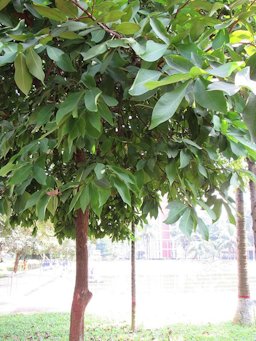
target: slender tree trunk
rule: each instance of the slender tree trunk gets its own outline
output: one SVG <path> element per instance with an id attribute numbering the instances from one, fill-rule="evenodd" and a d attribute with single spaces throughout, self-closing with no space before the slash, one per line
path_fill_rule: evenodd
<path id="1" fill-rule="evenodd" d="M 254 256 L 256 260 L 256 188 L 255 181 L 254 183 L 251 179 L 249 182 L 250 195 L 251 201 L 251 209 L 252 223 L 252 227 L 254 239 Z M 256 166 L 254 162 L 253 162 L 249 159 L 247 159 L 248 164 L 248 168 L 256 177 Z"/>
<path id="2" fill-rule="evenodd" d="M 87 245 L 88 233 L 89 213 L 88 209 L 84 214 L 81 210 L 78 210 L 76 219 L 75 223 L 76 231 L 76 280 L 71 311 L 70 328 L 70 341 L 84 341 L 84 315 L 85 309 L 91 298 L 92 294 L 88 288 L 88 254 Z"/>
<path id="3" fill-rule="evenodd" d="M 252 323 L 252 307 L 250 297 L 249 285 L 248 280 L 247 262 L 246 243 L 246 233 L 244 215 L 244 205 L 243 192 L 238 188 L 236 192 L 237 225 L 237 251 L 238 273 L 238 304 L 236 313 L 234 319 L 234 323 L 238 323 L 244 325 Z"/>
<path id="4" fill-rule="evenodd" d="M 136 328 L 136 253 L 135 240 L 136 239 L 132 239 L 131 244 L 131 301 L 131 330 L 134 332 Z M 132 233 L 134 238 L 135 238 L 135 225 L 133 221 L 132 223 Z"/>
<path id="5" fill-rule="evenodd" d="M 16 252 L 14 265 L 13 270 L 14 273 L 17 273 L 18 269 L 19 261 L 21 254 L 20 252 Z"/>

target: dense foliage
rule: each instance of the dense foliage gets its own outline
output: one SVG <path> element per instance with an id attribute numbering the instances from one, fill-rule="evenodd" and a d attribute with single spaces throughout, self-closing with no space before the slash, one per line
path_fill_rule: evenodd
<path id="1" fill-rule="evenodd" d="M 171 1 L 159 0 L 153 1 L 51 0 L 0 0 L 0 100 L 1 104 L 0 141 L 0 212 L 7 215 L 11 224 L 33 225 L 34 221 L 50 219 L 54 224 L 56 235 L 61 239 L 65 236 L 73 236 L 73 220 L 76 210 L 90 208 L 90 233 L 98 237 L 108 234 L 114 239 L 125 238 L 129 233 L 128 223 L 136 216 L 156 215 L 161 195 L 167 194 L 170 202 L 170 215 L 166 222 L 172 223 L 179 219 L 181 228 L 189 235 L 197 225 L 207 237 L 206 225 L 196 214 L 195 206 L 200 205 L 215 221 L 220 214 L 220 208 L 223 203 L 230 214 L 228 192 L 229 185 L 245 173 L 239 169 L 234 175 L 226 160 L 244 156 L 256 159 L 256 149 L 241 118 L 243 114 L 253 136 L 256 124 L 253 110 L 255 99 L 255 55 L 254 34 L 256 1 Z"/>

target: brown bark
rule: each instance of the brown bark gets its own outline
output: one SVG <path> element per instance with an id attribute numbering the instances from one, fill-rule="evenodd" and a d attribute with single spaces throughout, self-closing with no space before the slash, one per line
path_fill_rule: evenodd
<path id="1" fill-rule="evenodd" d="M 75 223 L 76 231 L 76 280 L 71 311 L 70 328 L 70 334 L 69 341 L 84 341 L 84 315 L 85 309 L 91 298 L 92 294 L 88 288 L 88 252 L 87 247 L 88 233 L 89 213 L 88 209 L 84 214 L 81 210 L 78 210 L 76 219 Z"/>
<path id="2" fill-rule="evenodd" d="M 15 260 L 13 270 L 14 273 L 17 273 L 18 269 L 19 261 L 21 254 L 22 253 L 17 252 L 15 256 Z"/>
<path id="3" fill-rule="evenodd" d="M 239 189 L 237 189 L 236 194 L 237 223 L 237 250 L 238 272 L 238 304 L 236 312 L 234 317 L 233 322 L 238 324 L 247 325 L 252 323 L 252 315 L 250 295 L 248 279 L 247 263 L 246 242 L 246 233 L 244 215 L 244 205 L 243 192 Z"/>
<path id="4" fill-rule="evenodd" d="M 133 239 L 131 242 L 131 300 L 132 298 L 131 307 L 131 330 L 134 332 L 136 328 L 136 254 L 135 243 L 135 239 Z M 135 238 L 135 226 L 133 222 L 132 224 L 132 233 L 134 238 Z"/>
<path id="5" fill-rule="evenodd" d="M 237 219 L 237 249 L 238 271 L 238 294 L 239 298 L 249 298 L 250 294 L 248 282 L 247 260 L 246 245 L 246 232 L 245 228 L 244 209 L 244 203 L 243 192 L 238 188 L 236 192 L 236 197 Z"/>
<path id="6" fill-rule="evenodd" d="M 250 194 L 251 202 L 251 209 L 252 223 L 252 227 L 254 239 L 254 256 L 256 260 L 256 186 L 254 181 L 250 180 L 249 183 Z M 256 167 L 255 163 L 248 159 L 247 160 L 248 164 L 248 168 L 256 177 Z"/>

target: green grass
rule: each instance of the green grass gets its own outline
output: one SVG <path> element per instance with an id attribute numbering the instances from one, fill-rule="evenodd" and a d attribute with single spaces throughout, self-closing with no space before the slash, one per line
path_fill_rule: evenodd
<path id="1" fill-rule="evenodd" d="M 90 316 L 87 316 L 85 322 L 86 327 L 85 336 L 85 341 L 180 341 L 256 341 L 256 326 L 248 327 L 237 326 L 229 323 L 214 325 L 209 324 L 200 326 L 181 324 L 172 325 L 168 327 L 160 329 L 139 329 L 135 334 L 131 333 L 128 326 L 124 324 L 117 324 Z M 58 340 L 68 340 L 69 324 L 69 314 L 43 314 L 23 315 L 19 315 L 4 315 L 0 316 L 0 340 L 19 341 L 40 341 L 47 340 L 51 341 Z"/>

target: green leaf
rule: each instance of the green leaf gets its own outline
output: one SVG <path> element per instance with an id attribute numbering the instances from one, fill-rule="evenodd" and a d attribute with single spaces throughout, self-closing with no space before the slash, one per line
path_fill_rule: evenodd
<path id="1" fill-rule="evenodd" d="M 174 90 L 163 95 L 158 101 L 155 106 L 153 110 L 151 125 L 150 125 L 149 129 L 152 129 L 156 127 L 160 124 L 170 119 L 175 113 L 183 99 L 186 93 L 187 88 L 189 84 L 188 82 L 187 82 L 176 88 Z"/>
<path id="2" fill-rule="evenodd" d="M 50 46 L 47 46 L 46 48 L 48 56 L 51 60 L 55 61 L 56 65 L 61 69 L 64 71 L 69 72 L 75 72 L 76 70 L 74 67 L 68 54 L 64 53 L 61 49 Z"/>
<path id="3" fill-rule="evenodd" d="M 74 5 L 71 1 L 67 0 L 55 0 L 56 7 L 64 14 L 70 18 L 73 18 L 77 16 L 78 14 L 78 10 L 77 6 Z"/>
<path id="4" fill-rule="evenodd" d="M 153 30 L 157 37 L 158 37 L 168 45 L 170 44 L 169 36 L 164 25 L 163 25 L 161 21 L 156 18 L 152 17 L 154 18 L 150 18 L 150 24 Z"/>
<path id="5" fill-rule="evenodd" d="M 56 117 L 56 123 L 59 125 L 62 119 L 68 114 L 77 109 L 80 101 L 84 93 L 84 91 L 79 91 L 81 92 L 70 93 L 66 98 L 64 102 L 62 103 L 61 104 L 57 112 Z"/>
<path id="6" fill-rule="evenodd" d="M 212 69 L 207 69 L 205 70 L 207 73 L 217 77 L 225 78 L 230 76 L 232 73 L 232 72 L 241 67 L 245 65 L 245 63 L 243 62 L 230 62 L 219 66 Z"/>
<path id="7" fill-rule="evenodd" d="M 118 101 L 113 97 L 103 94 L 102 97 L 104 101 L 107 105 L 108 106 L 113 107 L 118 105 Z"/>
<path id="8" fill-rule="evenodd" d="M 180 169 L 184 168 L 189 165 L 191 158 L 191 156 L 189 152 L 182 150 L 181 149 L 180 156 L 180 167 L 179 167 Z"/>
<path id="9" fill-rule="evenodd" d="M 210 218 L 211 218 L 214 222 L 216 219 L 217 218 L 215 213 L 207 204 L 200 200 L 198 200 L 199 205 L 207 212 Z"/>
<path id="10" fill-rule="evenodd" d="M 146 83 L 151 81 L 155 81 L 158 80 L 161 75 L 161 72 L 157 71 L 144 69 L 142 68 L 143 69 L 139 69 L 133 84 L 130 89 L 129 92 L 131 96 L 138 96 L 143 94 L 149 91 L 149 88 L 145 86 Z"/>
<path id="11" fill-rule="evenodd" d="M 245 67 L 245 68 L 238 72 L 237 73 L 235 77 L 235 85 L 240 87 L 244 87 L 247 88 L 254 93 L 255 96 L 256 94 L 256 81 L 251 80 L 250 75 L 250 67 Z"/>
<path id="12" fill-rule="evenodd" d="M 83 57 L 84 61 L 92 59 L 95 57 L 104 53 L 107 51 L 107 45 L 105 41 L 104 43 L 97 45 L 96 45 L 92 47 L 87 51 L 85 52 L 81 52 L 81 54 Z"/>
<path id="13" fill-rule="evenodd" d="M 211 91 L 219 90 L 220 91 L 224 92 L 230 96 L 232 96 L 237 93 L 240 89 L 241 88 L 235 85 L 235 84 L 219 81 L 215 82 L 214 82 L 210 84 L 209 84 L 207 89 Z"/>
<path id="14" fill-rule="evenodd" d="M 0 169 L 0 177 L 4 177 L 5 176 L 16 167 L 13 163 L 9 162 L 7 164 Z"/>
<path id="15" fill-rule="evenodd" d="M 167 55 L 169 56 L 165 56 L 164 58 L 169 66 L 175 70 L 182 73 L 188 73 L 194 66 L 194 64 L 188 59 L 183 56 L 177 55 Z"/>
<path id="16" fill-rule="evenodd" d="M 207 172 L 205 168 L 202 164 L 199 164 L 198 167 L 199 173 L 205 177 L 207 180 L 208 176 Z"/>
<path id="17" fill-rule="evenodd" d="M 86 116 L 87 122 L 89 122 L 93 128 L 94 127 L 98 132 L 100 132 L 102 131 L 102 127 L 101 118 L 99 112 L 87 112 Z"/>
<path id="18" fill-rule="evenodd" d="M 8 52 L 10 53 L 5 53 L 5 54 L 0 56 L 0 66 L 4 66 L 6 64 L 13 63 L 16 57 L 17 53 L 15 52 Z"/>
<path id="19" fill-rule="evenodd" d="M 93 210 L 98 217 L 100 217 L 100 216 L 102 209 L 99 204 L 99 195 L 97 186 L 95 184 L 91 183 L 90 185 L 90 189 L 91 205 L 92 210 Z"/>
<path id="20" fill-rule="evenodd" d="M 26 164 L 17 169 L 15 169 L 11 177 L 10 176 L 9 184 L 12 185 L 19 185 L 21 184 L 30 177 L 31 177 L 32 173 L 32 165 L 30 164 Z"/>
<path id="21" fill-rule="evenodd" d="M 55 47 L 49 46 L 47 46 L 46 49 L 48 57 L 52 60 L 56 62 L 59 60 L 60 60 L 61 56 L 65 53 L 60 49 Z"/>
<path id="22" fill-rule="evenodd" d="M 106 189 L 104 188 L 99 188 L 98 192 L 99 198 L 99 207 L 103 207 L 109 198 L 111 194 L 111 190 L 107 188 Z"/>
<path id="23" fill-rule="evenodd" d="M 256 143 L 256 99 L 256 95 L 252 94 L 250 94 L 247 100 L 246 105 L 242 113 L 244 121 L 250 133 L 251 138 L 254 143 Z"/>
<path id="24" fill-rule="evenodd" d="M 90 195 L 89 186 L 85 186 L 82 190 L 81 193 L 79 201 L 80 199 L 80 206 L 83 212 L 85 212 L 85 211 L 88 206 L 90 202 Z"/>
<path id="25" fill-rule="evenodd" d="M 32 86 L 32 78 L 28 70 L 26 63 L 26 59 L 24 55 L 25 54 L 19 53 L 16 58 L 14 62 L 15 69 L 15 73 L 14 77 L 16 84 L 21 91 L 26 95 L 28 94 Z"/>
<path id="26" fill-rule="evenodd" d="M 26 209 L 28 209 L 36 205 L 39 200 L 44 193 L 42 192 L 44 191 L 36 191 L 38 192 L 34 192 L 27 201 L 25 208 Z"/>
<path id="27" fill-rule="evenodd" d="M 222 203 L 224 204 L 227 214 L 228 214 L 229 222 L 234 225 L 236 224 L 236 220 L 229 205 L 230 204 L 228 204 L 224 202 Z"/>
<path id="28" fill-rule="evenodd" d="M 39 55 L 35 52 L 33 48 L 29 48 L 26 52 L 26 64 L 28 69 L 30 73 L 31 74 L 38 79 L 43 83 L 44 81 L 45 75 L 43 71 L 42 61 Z"/>
<path id="29" fill-rule="evenodd" d="M 179 227 L 182 232 L 187 236 L 190 236 L 192 233 L 195 225 L 194 222 L 192 214 L 192 212 L 191 208 L 186 208 L 186 210 L 184 211 L 182 216 L 180 220 Z"/>
<path id="30" fill-rule="evenodd" d="M 99 101 L 98 108 L 98 112 L 102 118 L 106 121 L 112 126 L 114 125 L 113 119 L 113 115 L 109 108 L 108 107 L 105 103 L 101 101 L 100 103 Z"/>
<path id="31" fill-rule="evenodd" d="M 45 215 L 47 206 L 50 199 L 51 198 L 47 195 L 42 196 L 36 205 L 36 209 L 37 215 L 39 220 L 42 221 L 45 219 Z"/>
<path id="32" fill-rule="evenodd" d="M 74 194 L 70 204 L 69 207 L 68 213 L 72 212 L 78 202 L 79 204 L 80 202 L 79 200 L 82 193 L 82 191 L 76 191 L 75 194 Z M 77 209 L 81 207 L 76 207 L 76 209 Z"/>
<path id="33" fill-rule="evenodd" d="M 167 219 L 164 222 L 167 224 L 173 224 L 177 221 L 178 221 L 187 208 L 187 206 L 181 202 L 177 200 L 173 200 L 175 201 L 171 201 L 168 205 L 169 211 Z"/>
<path id="34" fill-rule="evenodd" d="M 33 175 L 35 179 L 38 183 L 42 185 L 46 185 L 47 176 L 44 169 L 36 165 L 33 168 Z"/>
<path id="35" fill-rule="evenodd" d="M 132 35 L 136 33 L 140 30 L 140 26 L 138 24 L 130 22 L 122 22 L 121 24 L 115 25 L 115 30 L 119 32 L 120 33 L 127 35 Z"/>
<path id="36" fill-rule="evenodd" d="M 104 177 L 105 171 L 105 165 L 101 163 L 97 163 L 94 169 L 94 171 L 98 180 L 100 180 Z"/>
<path id="37" fill-rule="evenodd" d="M 55 106 L 54 104 L 47 104 L 39 108 L 33 113 L 32 114 L 30 119 L 32 123 L 33 122 L 34 122 L 38 125 L 42 125 L 47 123 L 50 119 L 50 118 L 53 113 Z"/>
<path id="38" fill-rule="evenodd" d="M 121 39 L 113 39 L 106 41 L 107 47 L 110 48 L 114 48 L 121 47 L 128 48 L 129 46 L 128 42 L 129 42 L 128 40 L 127 42 L 128 38 L 123 38 Z"/>
<path id="39" fill-rule="evenodd" d="M 58 197 L 56 196 L 51 196 L 48 203 L 47 208 L 47 210 L 52 214 L 50 215 L 54 216 L 56 211 L 58 207 Z"/>
<path id="40" fill-rule="evenodd" d="M 62 22 L 66 21 L 67 18 L 65 14 L 60 11 L 59 9 L 55 8 L 46 7 L 46 6 L 33 5 L 32 7 L 42 16 L 58 22 Z"/>
<path id="41" fill-rule="evenodd" d="M 198 144 L 191 140 L 186 138 L 183 138 L 182 141 L 184 143 L 187 145 L 193 146 L 194 147 L 200 150 L 202 149 Z"/>
<path id="42" fill-rule="evenodd" d="M 254 38 L 252 33 L 247 30 L 235 30 L 237 31 L 233 31 L 230 35 L 230 43 L 232 44 L 236 44 L 242 42 L 253 42 Z"/>
<path id="43" fill-rule="evenodd" d="M 222 29 L 216 35 L 212 43 L 212 46 L 214 50 L 221 48 L 224 44 L 229 42 L 229 35 L 227 31 L 228 30 Z"/>
<path id="44" fill-rule="evenodd" d="M 205 86 L 202 80 L 198 79 L 195 83 L 195 87 L 194 91 L 195 97 L 196 102 L 201 106 L 215 111 L 224 112 L 224 114 L 227 110 L 227 103 L 225 98 L 222 92 L 218 91 L 206 91 Z"/>
<path id="45" fill-rule="evenodd" d="M 131 198 L 130 194 L 129 189 L 125 183 L 117 178 L 116 177 L 113 181 L 113 184 L 114 186 L 117 190 L 123 201 L 129 205 L 130 207 L 131 205 Z"/>
<path id="46" fill-rule="evenodd" d="M 164 44 L 160 44 L 155 42 L 151 40 L 148 40 L 146 44 L 145 52 L 140 55 L 140 57 L 144 60 L 149 62 L 153 62 L 161 58 L 165 53 L 167 51 L 168 45 Z"/>
<path id="47" fill-rule="evenodd" d="M 123 11 L 119 10 L 111 10 L 111 11 L 107 13 L 103 16 L 102 21 L 105 23 L 109 23 L 117 21 L 122 18 L 125 14 Z"/>
<path id="48" fill-rule="evenodd" d="M 170 185 L 171 186 L 175 180 L 177 176 L 177 169 L 175 160 L 174 160 L 170 162 L 169 162 L 165 169 L 166 174 L 168 178 Z"/>
<path id="49" fill-rule="evenodd" d="M 159 81 L 150 81 L 145 84 L 145 85 L 148 90 L 152 90 L 159 87 L 176 83 L 181 81 L 185 81 L 190 79 L 192 78 L 190 74 L 189 73 L 185 74 L 183 73 L 179 73 L 181 74 L 174 74 L 167 77 Z"/>
<path id="50" fill-rule="evenodd" d="M 0 11 L 6 7 L 10 2 L 12 0 L 0 0 Z"/>
<path id="51" fill-rule="evenodd" d="M 56 65 L 61 69 L 66 72 L 75 72 L 76 70 L 73 65 L 71 60 L 68 54 L 64 53 L 60 56 L 60 58 L 56 61 Z"/>
<path id="52" fill-rule="evenodd" d="M 84 99 L 85 105 L 88 110 L 92 112 L 97 112 L 98 108 L 98 100 L 102 92 L 99 88 L 95 87 L 90 89 L 85 92 Z"/>
<path id="53" fill-rule="evenodd" d="M 200 234 L 201 234 L 204 239 L 208 241 L 209 239 L 209 232 L 208 228 L 204 222 L 201 218 L 198 218 L 198 229 Z"/>

